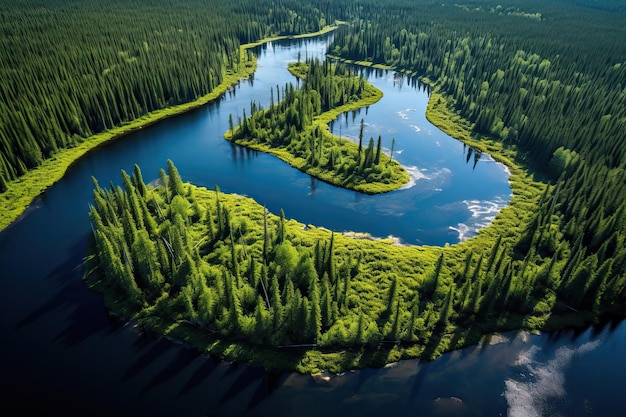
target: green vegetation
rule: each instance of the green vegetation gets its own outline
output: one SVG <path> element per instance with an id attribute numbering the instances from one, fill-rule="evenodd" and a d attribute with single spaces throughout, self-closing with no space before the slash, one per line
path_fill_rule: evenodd
<path id="1" fill-rule="evenodd" d="M 273 90 L 269 109 L 264 110 L 255 103 L 251 103 L 250 117 L 246 117 L 244 109 L 243 121 L 235 127 L 230 116 L 231 128 L 224 137 L 235 143 L 272 154 L 304 172 L 335 185 L 371 194 L 386 192 L 398 188 L 409 181 L 408 174 L 401 165 L 382 152 L 382 139 L 379 135 L 374 147 L 374 138 L 370 138 L 368 146 L 363 147 L 363 128 L 358 139 L 358 145 L 346 139 L 333 136 L 328 130 L 328 124 L 344 112 L 373 104 L 382 97 L 382 93 L 362 78 L 354 75 L 342 65 L 334 65 L 316 60 L 289 64 L 289 70 L 303 81 L 302 89 L 296 90 L 294 84 L 287 84 L 282 90 L 277 86 L 276 90 L 279 102 L 274 105 Z"/>
<path id="2" fill-rule="evenodd" d="M 256 67 L 255 57 L 243 53 L 249 45 L 242 45 L 241 61 L 236 72 L 230 72 L 225 75 L 223 82 L 210 93 L 191 102 L 156 110 L 130 122 L 123 123 L 119 126 L 94 135 L 77 145 L 66 149 L 60 150 L 53 156 L 43 161 L 40 166 L 30 170 L 20 177 L 10 183 L 5 192 L 0 194 L 0 230 L 10 225 L 26 208 L 30 203 L 48 187 L 63 177 L 67 169 L 77 160 L 88 152 L 105 143 L 128 134 L 163 119 L 174 116 L 201 106 L 217 98 L 242 78 L 246 78 L 253 73 Z"/>
<path id="3" fill-rule="evenodd" d="M 523 230 L 512 229 L 514 240 L 505 259 L 519 276 L 517 285 L 528 287 L 511 301 L 536 316 L 525 319 L 523 325 L 531 329 L 553 324 L 550 314 L 569 310 L 589 319 L 605 311 L 624 310 L 626 298 L 626 253 L 623 242 L 626 236 L 626 143 L 623 139 L 626 126 L 626 45 L 618 40 L 626 36 L 624 2 L 588 2 L 572 1 L 567 5 L 537 1 L 461 2 L 434 4 L 407 1 L 377 2 L 365 0 L 357 21 L 337 33 L 329 51 L 340 58 L 384 64 L 431 81 L 435 92 L 429 105 L 429 119 L 449 133 L 474 147 L 488 152 L 511 167 L 523 167 L 545 184 L 540 199 L 535 199 L 524 190 L 519 194 L 512 183 L 516 199 L 522 197 L 527 207 Z M 488 228 L 482 234 L 492 234 L 494 229 Z M 494 233 L 492 242 L 501 237 Z"/>
<path id="4" fill-rule="evenodd" d="M 568 0 L 559 3 L 536 0 L 463 0 L 432 2 L 402 0 L 216 1 L 207 9 L 205 1 L 85 1 L 68 6 L 63 0 L 0 0 L 0 57 L 0 228 L 9 224 L 37 194 L 63 174 L 70 163 L 101 142 L 200 103 L 253 68 L 247 53 L 241 53 L 240 44 L 270 37 L 315 32 L 340 18 L 350 23 L 338 30 L 328 51 L 341 59 L 398 69 L 430 81 L 433 92 L 428 110 L 429 119 L 448 133 L 509 166 L 514 199 L 479 236 L 457 245 L 441 248 L 399 247 L 388 241 L 356 240 L 271 215 L 251 200 L 185 185 L 171 163 L 155 190 L 144 185 L 138 167 L 132 176 L 123 174 L 124 187 L 105 190 L 97 186 L 93 197 L 94 251 L 89 283 L 104 293 L 108 308 L 119 316 L 185 340 L 204 351 L 280 369 L 341 370 L 419 356 L 429 358 L 476 341 L 485 333 L 506 328 L 546 329 L 596 320 L 601 313 L 625 310 L 626 289 L 626 57 L 624 1 Z M 321 178 L 372 193 L 394 188 L 403 181 L 372 138 L 371 146 L 338 144 L 324 126 L 367 94 L 367 86 L 340 67 L 311 62 L 291 68 L 304 79 L 302 92 L 289 85 L 275 91 L 284 98 L 265 111 L 256 106 L 237 128 L 231 125 L 234 140 L 269 151 Z M 359 188 L 370 182 L 388 188 Z M 296 344 L 316 347 L 278 347 Z"/>
<path id="5" fill-rule="evenodd" d="M 114 312 L 141 325 L 181 337 L 202 350 L 277 367 L 310 371 L 319 363 L 310 358 L 305 361 L 299 351 L 282 358 L 281 349 L 290 349 L 295 345 L 305 345 L 327 349 L 331 352 L 344 347 L 376 347 L 382 340 L 404 340 L 414 343 L 424 339 L 436 320 L 409 328 L 400 327 L 400 300 L 415 301 L 406 290 L 414 291 L 417 283 L 414 274 L 424 271 L 424 265 L 414 261 L 415 257 L 428 259 L 429 253 L 419 248 L 402 248 L 386 243 L 353 240 L 322 229 L 308 228 L 292 220 L 270 214 L 261 206 L 247 198 L 197 188 L 183 183 L 174 164 L 168 160 L 168 168 L 160 173 L 160 186 L 152 189 L 144 184 L 139 166 L 130 176 L 122 171 L 123 186 L 103 190 L 94 179 L 94 205 L 90 211 L 94 232 L 95 252 L 89 282 L 95 289 L 104 292 L 107 304 Z M 392 260 L 401 253 L 405 253 L 400 264 Z M 399 278 L 410 270 L 412 279 Z M 424 317 L 415 310 L 414 321 Z M 426 306 L 429 316 L 434 306 Z M 335 364 L 337 371 L 343 365 Z"/>
<path id="6" fill-rule="evenodd" d="M 270 368 L 315 372 L 321 369 L 336 371 L 365 366 L 379 366 L 403 358 L 420 357 L 433 358 L 445 351 L 477 342 L 483 334 L 496 330 L 516 328 L 545 328 L 573 317 L 551 288 L 558 284 L 555 263 L 543 267 L 535 279 L 529 279 L 528 260 L 512 261 L 514 247 L 532 215 L 528 210 L 546 193 L 522 173 L 513 174 L 515 199 L 480 236 L 465 243 L 447 248 L 400 246 L 391 241 L 358 240 L 286 219 L 283 211 L 277 217 L 249 198 L 212 191 L 184 184 L 174 164 L 169 160 L 167 170 L 160 170 L 160 185 L 155 188 L 144 185 L 139 167 L 130 175 L 122 171 L 122 186 L 102 189 L 94 179 L 94 206 L 90 209 L 95 241 L 88 281 L 92 288 L 103 292 L 110 312 L 139 325 L 185 340 L 200 350 Z M 606 285 L 617 285 L 604 267 L 595 272 Z M 593 290 L 596 300 L 613 298 L 597 285 Z"/>
<path id="7" fill-rule="evenodd" d="M 138 0 L 121 2 L 109 0 L 104 3 L 90 0 L 69 8 L 63 0 L 1 0 L 0 5 L 0 25 L 3 31 L 0 43 L 2 62 L 0 69 L 0 160 L 0 231 L 13 222 L 38 195 L 63 176 L 69 166 L 88 151 L 107 141 L 159 120 L 194 108 L 216 98 L 242 77 L 247 77 L 254 69 L 253 60 L 240 44 L 267 38 L 296 37 L 302 34 L 333 29 L 326 23 L 335 21 L 334 15 L 327 15 L 312 6 L 300 6 L 296 1 L 285 1 L 278 5 L 262 0 L 249 5 L 247 1 L 218 2 L 207 9 L 205 2 L 194 0 L 172 3 L 160 0 L 149 4 Z"/>

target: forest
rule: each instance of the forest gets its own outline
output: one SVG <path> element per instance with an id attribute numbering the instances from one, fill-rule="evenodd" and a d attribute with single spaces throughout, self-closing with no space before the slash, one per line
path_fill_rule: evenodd
<path id="1" fill-rule="evenodd" d="M 216 2 L 209 7 L 202 0 L 186 0 L 175 6 L 165 1 L 107 1 L 107 7 L 94 0 L 88 0 L 78 5 L 62 0 L 2 0 L 0 4 L 0 19 L 2 23 L 0 86 L 0 193 L 6 191 L 10 183 L 65 148 L 74 147 L 94 134 L 135 119 L 156 109 L 191 101 L 212 91 L 239 62 L 239 45 L 277 35 L 290 35 L 317 31 L 336 19 L 309 5 L 287 0 L 278 2 L 256 1 Z"/>
<path id="2" fill-rule="evenodd" d="M 392 159 L 395 138 L 391 140 L 389 157 L 382 152 L 382 139 L 380 135 L 374 146 L 374 138 L 370 137 L 367 147 L 363 147 L 363 119 L 357 145 L 345 139 L 331 135 L 327 124 L 343 112 L 374 103 L 383 95 L 380 91 L 342 65 L 332 65 L 327 61 L 323 63 L 317 60 L 289 64 L 289 70 L 305 81 L 299 90 L 291 82 L 281 89 L 278 85 L 276 89 L 278 103 L 274 105 L 273 88 L 271 92 L 270 109 L 264 110 L 255 103 L 251 103 L 249 118 L 244 114 L 236 128 L 233 123 L 232 114 L 229 119 L 231 126 L 225 137 L 235 143 L 271 153 L 309 174 L 341 187 L 372 194 L 396 189 L 409 181 L 409 176 L 402 166 Z"/>
<path id="3" fill-rule="evenodd" d="M 363 7 L 361 19 L 351 27 L 338 33 L 330 52 L 338 57 L 383 63 L 433 80 L 439 91 L 447 97 L 451 110 L 469 121 L 473 132 L 490 137 L 516 152 L 516 160 L 550 185 L 538 204 L 535 216 L 514 247 L 513 259 L 523 259 L 522 267 L 532 284 L 543 274 L 554 275 L 556 282 L 548 286 L 574 309 L 608 307 L 612 304 L 597 302 L 596 291 L 607 291 L 608 298 L 623 301 L 626 260 L 623 243 L 626 223 L 626 143 L 624 135 L 626 131 L 626 49 L 617 39 L 624 36 L 624 9 L 605 11 L 605 7 L 589 8 L 564 7 L 546 2 L 525 2 L 522 8 L 513 1 L 489 5 L 483 2 L 467 2 L 434 8 L 414 2 L 395 2 L 384 6 L 385 20 L 376 19 L 384 9 L 373 2 Z M 434 18 L 430 21 L 423 19 L 424 13 Z"/>
<path id="4" fill-rule="evenodd" d="M 122 185 L 102 188 L 94 178 L 94 202 L 90 210 L 95 245 L 89 260 L 88 285 L 103 293 L 112 314 L 128 319 L 141 326 L 175 335 L 203 351 L 272 368 L 314 372 L 320 369 L 339 371 L 360 366 L 383 365 L 390 361 L 418 356 L 433 358 L 448 349 L 477 341 L 483 331 L 496 325 L 513 326 L 524 320 L 529 327 L 534 325 L 526 316 L 546 321 L 555 297 L 542 286 L 528 287 L 510 262 L 507 246 L 500 237 L 486 255 L 457 248 L 427 248 L 353 239 L 322 228 L 308 227 L 287 218 L 282 210 L 277 216 L 249 198 L 221 193 L 217 185 L 213 191 L 185 184 L 173 162 L 168 160 L 166 169 L 160 170 L 158 185 L 146 185 L 138 165 L 131 175 L 122 170 Z M 553 284 L 549 271 L 540 280 Z M 302 357 L 301 348 L 311 349 Z"/>
<path id="5" fill-rule="evenodd" d="M 249 352 L 286 352 L 277 346 L 310 345 L 293 363 L 275 366 L 305 371 L 379 365 L 404 357 L 435 357 L 441 352 L 477 342 L 482 334 L 505 328 L 547 329 L 591 322 L 606 314 L 624 314 L 626 307 L 626 46 L 625 1 L 567 0 L 560 2 L 506 0 L 494 1 L 308 1 L 272 0 L 216 2 L 208 9 L 202 0 L 185 0 L 174 7 L 166 1 L 119 1 L 70 3 L 60 0 L 0 1 L 1 36 L 0 41 L 0 197 L 22 186 L 21 177 L 97 134 L 156 110 L 204 96 L 240 65 L 241 44 L 272 36 L 310 33 L 338 20 L 347 22 L 337 29 L 327 53 L 335 59 L 380 64 L 419 77 L 432 91 L 428 117 L 441 129 L 509 165 L 514 199 L 478 237 L 445 248 L 400 246 L 352 239 L 321 229 L 302 230 L 303 226 L 241 198 L 185 185 L 170 161 L 156 188 L 145 186 L 138 166 L 131 176 L 123 172 L 123 187 L 95 188 L 91 217 L 94 228 L 96 278 L 89 276 L 91 285 L 105 292 L 109 308 L 123 308 L 119 315 L 185 338 L 196 331 L 206 337 L 201 349 L 258 362 Z M 339 66 L 310 62 L 300 89 L 276 86 L 276 103 L 265 111 L 252 103 L 250 115 L 229 129 L 251 141 L 279 140 L 290 135 L 291 151 L 310 165 L 367 178 L 385 161 L 374 138 L 356 148 L 357 158 L 342 155 L 320 132 L 306 127 L 319 113 L 350 99 L 311 83 L 343 75 Z M 254 347 L 233 353 L 215 340 Z M 346 83 L 358 95 L 360 82 Z"/>

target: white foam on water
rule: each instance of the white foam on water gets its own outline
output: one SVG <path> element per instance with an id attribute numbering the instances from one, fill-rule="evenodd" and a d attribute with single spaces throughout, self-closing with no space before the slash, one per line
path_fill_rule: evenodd
<path id="1" fill-rule="evenodd" d="M 458 234 L 458 239 L 459 241 L 463 241 L 470 237 L 470 227 L 463 223 L 458 223 L 456 227 L 452 226 L 449 226 L 449 229 L 457 232 Z"/>
<path id="2" fill-rule="evenodd" d="M 419 126 L 412 124 L 409 126 L 416 132 L 420 132 L 421 130 L 421 128 Z"/>
<path id="3" fill-rule="evenodd" d="M 398 115 L 401 119 L 405 120 L 409 119 L 409 117 L 403 110 L 397 112 Z"/>
<path id="4" fill-rule="evenodd" d="M 554 416 L 554 409 L 548 407 L 552 401 L 565 397 L 565 379 L 564 370 L 571 362 L 574 357 L 592 351 L 600 345 L 601 341 L 597 340 L 592 342 L 588 342 L 575 348 L 565 346 L 558 349 L 555 353 L 554 358 L 546 362 L 540 362 L 536 357 L 540 349 L 536 345 L 520 353 L 515 362 L 516 366 L 520 367 L 519 378 L 514 379 L 510 378 L 505 381 L 505 390 L 503 395 L 507 400 L 509 417 L 541 417 Z"/>
<path id="5" fill-rule="evenodd" d="M 403 166 L 409 175 L 409 180 L 407 183 L 400 187 L 400 190 L 406 189 L 410 188 L 414 186 L 418 180 L 422 179 L 429 180 L 430 178 L 423 173 L 417 166 Z"/>
<path id="6" fill-rule="evenodd" d="M 455 226 L 449 226 L 449 229 L 455 231 L 459 234 L 458 241 L 463 241 L 477 234 L 479 230 L 490 225 L 499 211 L 507 205 L 509 200 L 501 195 L 492 200 L 463 200 L 462 203 L 466 205 L 471 214 L 471 218 L 464 223 L 459 223 Z"/>

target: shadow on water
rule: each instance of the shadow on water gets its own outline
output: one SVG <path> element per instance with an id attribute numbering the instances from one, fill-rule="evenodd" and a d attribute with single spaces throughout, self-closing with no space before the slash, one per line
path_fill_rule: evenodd
<path id="1" fill-rule="evenodd" d="M 132 364 L 130 368 L 126 371 L 121 380 L 121 381 L 125 381 L 142 372 L 152 363 L 156 361 L 170 349 L 176 349 L 178 347 L 168 340 L 162 337 L 157 339 L 147 352 L 141 355 L 139 359 Z"/>
<path id="2" fill-rule="evenodd" d="M 264 375 L 264 371 L 258 368 L 254 368 L 249 366 L 246 366 L 242 373 L 234 380 L 224 395 L 218 402 L 218 407 L 225 404 L 240 394 L 254 384 L 262 383 Z M 249 402 L 247 406 L 251 406 Z M 258 391 L 258 386 L 256 391 Z"/>
<path id="3" fill-rule="evenodd" d="M 284 381 L 284 375 L 280 373 L 270 373 L 262 374 L 262 380 L 258 387 L 250 399 L 247 404 L 246 411 L 251 410 L 261 403 L 267 398 L 279 387 L 281 382 L 282 377 Z"/>
<path id="4" fill-rule="evenodd" d="M 85 250 L 87 239 L 85 238 L 75 243 L 70 251 L 73 255 L 61 263 L 42 279 L 42 281 L 54 280 L 60 284 L 57 292 L 50 298 L 14 325 L 14 329 L 22 329 L 42 320 L 59 320 L 53 316 L 61 314 L 65 311 L 72 310 L 69 315 L 62 320 L 68 325 L 54 337 L 53 341 L 64 343 L 67 347 L 75 345 L 98 333 L 111 330 L 107 320 L 101 296 L 88 289 L 82 278 L 84 269 L 82 255 Z"/>
<path id="5" fill-rule="evenodd" d="M 67 348 L 78 344 L 86 340 L 95 334 L 103 332 L 110 335 L 113 331 L 106 320 L 101 320 L 105 314 L 104 309 L 95 309 L 93 305 L 102 304 L 102 300 L 100 296 L 94 295 L 91 302 L 80 303 L 67 318 L 70 324 L 64 329 L 52 340 L 63 343 Z"/>
<path id="6" fill-rule="evenodd" d="M 141 391 L 141 395 L 145 394 L 153 389 L 175 377 L 200 356 L 200 353 L 192 349 L 188 348 L 186 349 L 181 349 L 177 352 L 176 357 L 149 382 Z"/>
<path id="7" fill-rule="evenodd" d="M 418 362 L 418 371 L 410 385 L 409 394 L 407 398 L 411 404 L 418 398 L 430 369 L 432 363 L 426 362 Z"/>
<path id="8" fill-rule="evenodd" d="M 219 361 L 211 357 L 206 356 L 202 364 L 197 370 L 195 370 L 185 385 L 181 389 L 176 396 L 181 396 L 185 395 L 201 385 L 205 379 L 209 377 L 215 370 Z"/>

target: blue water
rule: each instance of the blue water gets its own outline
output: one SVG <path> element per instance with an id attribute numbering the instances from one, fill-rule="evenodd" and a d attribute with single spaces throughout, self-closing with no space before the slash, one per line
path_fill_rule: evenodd
<path id="1" fill-rule="evenodd" d="M 425 416 L 610 416 L 626 415 L 626 407 L 618 397 L 626 388 L 622 373 L 626 366 L 626 325 L 622 323 L 549 335 L 511 334 L 492 339 L 494 343 L 452 352 L 433 362 L 404 361 L 389 369 L 361 370 L 319 380 L 291 373 L 269 374 L 257 368 L 220 362 L 156 335 L 143 335 L 135 329 L 109 321 L 100 296 L 88 290 L 81 279 L 90 229 L 87 213 L 92 191 L 91 175 L 103 185 L 119 182 L 121 168 L 129 172 L 139 163 L 146 181 L 156 177 L 168 158 L 174 161 L 185 180 L 209 187 L 219 184 L 223 191 L 250 195 L 276 213 L 283 208 L 289 218 L 339 231 L 352 230 L 379 236 L 393 235 L 408 243 L 451 244 L 474 234 L 510 199 L 506 169 L 485 156 L 467 161 L 467 149 L 429 124 L 423 116 L 428 95 L 411 81 L 388 72 L 371 72 L 368 79 L 384 91 L 385 98 L 369 109 L 345 115 L 332 125 L 334 133 L 355 139 L 362 116 L 366 122 L 365 137 L 382 135 L 388 153 L 392 137 L 396 140 L 393 156 L 412 171 L 414 182 L 408 188 L 380 196 L 365 196 L 315 181 L 273 157 L 229 145 L 222 137 L 230 113 L 241 114 L 252 99 L 267 106 L 271 89 L 292 79 L 285 65 L 296 58 L 299 49 L 304 56 L 324 56 L 327 38 L 279 43 L 259 48 L 259 68 L 253 79 L 241 82 L 218 102 L 143 129 L 90 154 L 74 165 L 63 179 L 39 197 L 21 219 L 0 234 L 0 332 L 3 336 L 0 360 L 0 406 L 6 416 L 30 414 L 167 416 L 242 415 L 375 415 L 397 413 Z"/>

